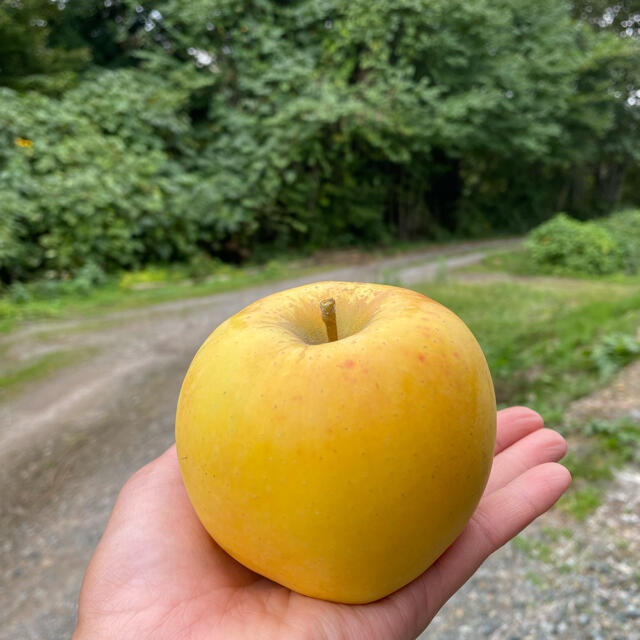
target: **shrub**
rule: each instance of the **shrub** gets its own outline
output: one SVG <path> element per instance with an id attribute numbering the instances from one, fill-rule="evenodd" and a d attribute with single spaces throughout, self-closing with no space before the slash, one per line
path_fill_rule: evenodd
<path id="1" fill-rule="evenodd" d="M 93 287 L 98 273 L 138 267 L 149 262 L 183 260 L 198 250 L 198 241 L 207 237 L 196 214 L 187 203 L 194 183 L 169 153 L 186 127 L 184 117 L 180 115 L 180 100 L 185 99 L 178 91 L 172 92 L 145 72 L 118 71 L 101 73 L 92 83 L 90 79 L 58 100 L 33 93 L 22 94 L 0 87 L 0 280 L 8 283 L 43 278 L 76 279 L 79 290 Z"/>
<path id="2" fill-rule="evenodd" d="M 596 275 L 613 273 L 622 269 L 624 265 L 623 253 L 613 235 L 604 227 L 592 222 L 579 222 L 560 212 L 550 220 L 533 230 L 528 236 L 526 247 L 533 262 L 540 270 L 553 273 L 581 274 Z"/>
<path id="3" fill-rule="evenodd" d="M 623 262 L 624 268 L 627 273 L 635 273 L 640 270 L 640 210 L 626 210 L 612 215 L 598 223 L 611 234 L 617 243 L 621 253 Z"/>
<path id="4" fill-rule="evenodd" d="M 105 272 L 97 265 L 93 262 L 87 262 L 76 272 L 75 276 L 71 281 L 71 290 L 76 293 L 84 295 L 88 295 L 94 288 L 105 284 L 107 279 Z"/>

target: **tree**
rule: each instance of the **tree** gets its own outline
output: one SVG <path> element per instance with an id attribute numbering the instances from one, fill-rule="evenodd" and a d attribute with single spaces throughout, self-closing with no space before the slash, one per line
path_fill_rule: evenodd
<path id="1" fill-rule="evenodd" d="M 293 4 L 276 0 L 165 0 L 149 6 L 128 0 L 82 0 L 56 5 L 48 0 L 0 3 L 0 82 L 13 90 L 0 93 L 0 115 L 6 144 L 0 148 L 0 263 L 19 265 L 2 273 L 5 280 L 46 272 L 72 273 L 90 259 L 109 270 L 160 260 L 183 260 L 202 250 L 235 261 L 289 247 L 320 247 L 382 242 L 388 239 L 524 231 L 562 208 L 585 218 L 610 210 L 625 198 L 637 203 L 637 169 L 640 151 L 639 38 L 626 30 L 636 24 L 634 3 L 562 2 L 555 0 L 366 0 L 302 0 Z"/>
<path id="2" fill-rule="evenodd" d="M 315 243 L 358 237 L 379 238 L 387 227 L 406 235 L 444 228 L 454 232 L 464 225 L 464 214 L 477 197 L 472 184 L 483 185 L 495 168 L 518 162 L 520 166 L 541 163 L 562 132 L 557 120 L 566 113 L 580 56 L 575 46 L 575 27 L 564 4 L 549 0 L 533 5 L 522 0 L 458 2 L 407 0 L 400 2 L 305 2 L 292 5 L 261 1 L 239 6 L 235 3 L 183 2 L 176 0 L 156 6 L 163 19 L 148 35 L 146 45 L 154 53 L 154 69 L 172 69 L 178 64 L 198 73 L 209 88 L 198 87 L 197 127 L 215 127 L 216 137 L 202 135 L 203 146 L 197 167 L 211 174 L 210 192 L 222 195 L 230 217 L 258 223 L 245 225 L 245 233 L 260 233 L 264 238 L 305 236 Z"/>
<path id="3" fill-rule="evenodd" d="M 572 12 L 575 17 L 589 24 L 596 30 L 613 30 L 617 35 L 629 37 L 640 37 L 640 6 L 637 0 L 619 0 L 615 2 L 608 0 L 573 0 L 572 5 Z"/>
<path id="4" fill-rule="evenodd" d="M 569 173 L 559 194 L 558 209 L 567 209 L 577 215 L 586 216 L 607 212 L 619 205 L 627 173 L 640 159 L 640 41 L 635 24 L 640 25 L 640 7 L 630 0 L 612 5 L 606 2 L 592 2 L 574 3 L 573 10 L 589 27 L 582 30 L 578 44 L 583 52 L 583 62 L 580 69 L 566 127 L 570 142 L 567 146 L 570 159 Z"/>
<path id="5" fill-rule="evenodd" d="M 69 48 L 50 45 L 51 25 L 55 20 L 59 11 L 55 4 L 47 0 L 0 0 L 0 85 L 15 87 L 25 87 L 37 77 L 41 83 L 53 86 L 63 73 L 78 70 L 89 60 L 88 50 L 82 48 Z M 50 77 L 48 81 L 44 74 Z"/>

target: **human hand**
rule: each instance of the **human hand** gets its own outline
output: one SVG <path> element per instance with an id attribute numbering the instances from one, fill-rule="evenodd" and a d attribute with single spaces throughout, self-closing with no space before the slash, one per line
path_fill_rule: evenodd
<path id="1" fill-rule="evenodd" d="M 239 564 L 216 545 L 200 523 L 186 495 L 174 446 L 132 476 L 120 493 L 106 529 L 87 570 L 80 593 L 78 624 L 73 640 L 112 638 L 120 640 L 243 639 L 399 640 L 417 637 L 452 594 L 460 588 L 492 552 L 500 547 L 556 502 L 571 482 L 569 472 L 556 462 L 566 452 L 566 443 L 558 433 L 544 428 L 540 416 L 527 408 L 517 407 L 499 411 L 496 451 L 489 481 L 479 506 L 462 534 L 428 570 L 408 585 L 380 601 L 364 605 L 337 604 L 300 595 L 265 578 Z"/>

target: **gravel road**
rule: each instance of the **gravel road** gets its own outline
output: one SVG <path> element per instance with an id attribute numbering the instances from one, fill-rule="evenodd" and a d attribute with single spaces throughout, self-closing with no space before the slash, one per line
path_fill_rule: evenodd
<path id="1" fill-rule="evenodd" d="M 179 386 L 195 350 L 218 323 L 256 299 L 277 290 L 319 279 L 374 281 L 388 278 L 408 284 L 433 277 L 444 265 L 453 268 L 479 260 L 490 243 L 478 243 L 397 257 L 329 271 L 304 278 L 196 299 L 107 314 L 99 318 L 31 324 L 0 340 L 7 360 L 24 361 L 63 347 L 90 350 L 91 356 L 22 391 L 20 395 L 6 398 L 0 407 L 0 639 L 56 639 L 70 637 L 75 624 L 77 596 L 83 574 L 121 485 L 135 470 L 164 450 L 173 440 L 173 419 Z M 624 543 L 618 520 L 625 509 L 604 509 L 619 499 L 626 509 L 638 492 L 638 474 L 632 470 L 618 480 L 611 497 L 587 524 L 590 530 L 562 541 L 565 548 L 575 543 L 576 549 L 589 554 L 589 569 L 560 573 L 552 565 L 537 579 L 528 574 L 530 556 L 511 545 L 495 556 L 445 609 L 424 638 L 545 638 L 553 636 L 571 638 L 640 638 L 626 633 L 638 607 L 638 578 L 635 574 L 635 591 L 617 586 L 618 566 L 626 566 L 629 547 L 638 559 L 637 540 Z M 620 604 L 611 610 L 618 627 L 601 626 L 600 636 L 585 633 L 603 616 L 595 608 L 597 589 Z M 568 624 L 562 603 L 587 621 L 574 635 L 557 625 Z M 602 522 L 615 529 L 613 553 L 621 554 L 614 566 L 598 541 L 610 540 Z M 559 576 L 573 576 L 577 586 L 554 582 Z M 575 600 L 581 593 L 586 603 L 583 608 Z M 530 563 L 540 573 L 540 561 Z M 606 580 L 602 568 L 609 567 Z M 554 521 L 549 527 L 562 528 Z"/>

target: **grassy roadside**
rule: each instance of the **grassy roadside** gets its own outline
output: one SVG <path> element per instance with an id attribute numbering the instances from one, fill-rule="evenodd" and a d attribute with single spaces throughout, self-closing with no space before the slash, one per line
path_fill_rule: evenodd
<path id="1" fill-rule="evenodd" d="M 515 277 L 523 277 L 546 278 L 559 282 L 564 280 L 620 284 L 640 286 L 640 274 L 628 275 L 621 273 L 616 273 L 608 275 L 592 276 L 586 274 L 574 273 L 567 275 L 558 275 L 551 272 L 541 272 L 534 266 L 523 245 L 518 249 L 499 250 L 490 252 L 483 261 L 461 268 L 460 273 L 472 273 L 483 274 L 500 272 Z"/>
<path id="2" fill-rule="evenodd" d="M 119 310 L 186 298 L 204 296 L 301 275 L 318 270 L 323 267 L 298 261 L 283 262 L 272 261 L 260 267 L 233 267 L 227 266 L 215 268 L 208 274 L 191 278 L 185 269 L 148 269 L 111 278 L 101 285 L 78 291 L 70 287 L 53 289 L 49 295 L 46 291 L 35 291 L 32 295 L 29 290 L 22 297 L 7 295 L 0 297 L 0 333 L 8 333 L 24 321 L 75 316 L 94 316 L 106 310 Z"/>
<path id="3" fill-rule="evenodd" d="M 28 361 L 16 362 L 1 356 L 9 347 L 10 333 L 24 322 L 45 319 L 82 318 L 82 322 L 69 327 L 47 329 L 46 325 L 31 336 L 38 341 L 56 340 L 62 330 L 65 334 L 100 330 L 113 325 L 113 319 L 102 319 L 103 312 L 144 306 L 169 301 L 208 295 L 276 281 L 370 260 L 376 257 L 416 253 L 433 248 L 447 249 L 451 244 L 437 245 L 422 242 L 402 247 L 404 252 L 394 245 L 365 252 L 361 250 L 324 251 L 305 258 L 294 255 L 264 264 L 235 267 L 210 260 L 190 265 L 157 266 L 111 278 L 98 286 L 68 281 L 37 282 L 17 287 L 0 298 L 0 401 L 21 390 L 26 383 L 44 378 L 92 354 L 76 353 L 78 349 L 58 350 Z"/>
<path id="4" fill-rule="evenodd" d="M 549 424 L 560 428 L 570 439 L 572 447 L 565 461 L 574 475 L 574 487 L 563 500 L 564 508 L 575 517 L 582 518 L 599 505 L 601 494 L 614 469 L 634 459 L 640 461 L 640 426 L 627 419 L 610 422 L 589 422 L 585 424 L 570 424 L 564 418 L 565 409 L 572 401 L 608 384 L 620 368 L 640 355 L 640 343 L 636 337 L 640 321 L 640 279 L 636 276 L 613 276 L 575 279 L 523 277 L 525 257 L 519 252 L 497 252 L 488 256 L 483 263 L 463 270 L 478 273 L 507 272 L 514 279 L 502 281 L 457 281 L 453 279 L 425 284 L 419 287 L 420 291 L 451 308 L 468 324 L 482 346 L 491 369 L 499 405 L 524 404 L 538 410 Z"/>
<path id="5" fill-rule="evenodd" d="M 640 321 L 640 290 L 637 286 L 619 284 L 615 286 L 598 282 L 555 285 L 526 282 L 500 282 L 474 283 L 434 282 L 420 287 L 421 291 L 455 311 L 469 326 L 480 342 L 490 365 L 496 388 L 498 402 L 503 404 L 524 403 L 534 406 L 551 422 L 560 425 L 564 408 L 572 400 L 607 382 L 609 376 L 602 374 L 607 356 L 600 354 L 602 342 L 617 334 L 633 335 Z M 613 349 L 610 358 L 620 357 L 620 365 L 626 360 Z"/>
<path id="6" fill-rule="evenodd" d="M 464 241 L 453 238 L 445 242 L 422 241 L 399 243 L 367 249 L 321 251 L 309 256 L 290 253 L 262 264 L 250 264 L 246 266 L 235 266 L 212 260 L 202 260 L 188 265 L 151 266 L 139 271 L 109 277 L 99 284 L 79 281 L 40 281 L 25 285 L 19 284 L 4 290 L 0 289 L 0 334 L 9 333 L 23 322 L 44 319 L 77 316 L 91 317 L 107 310 L 120 310 L 187 298 L 204 296 L 299 276 L 373 259 L 420 252 L 435 248 L 446 250 L 454 245 L 469 244 L 472 251 L 473 240 Z"/>

